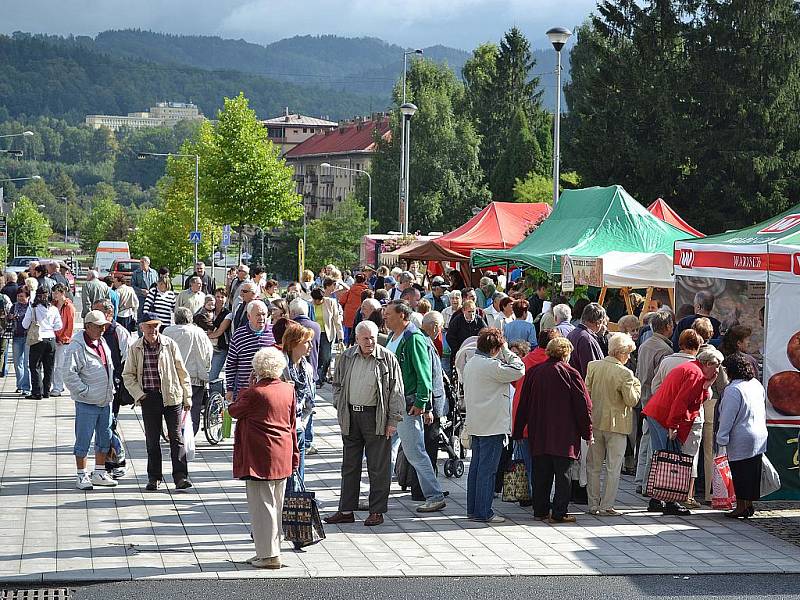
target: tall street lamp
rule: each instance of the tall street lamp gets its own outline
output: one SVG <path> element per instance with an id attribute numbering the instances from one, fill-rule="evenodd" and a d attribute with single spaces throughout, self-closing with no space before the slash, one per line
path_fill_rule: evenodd
<path id="1" fill-rule="evenodd" d="M 559 193 L 560 165 L 560 124 L 561 80 L 561 51 L 569 38 L 573 34 L 570 30 L 563 27 L 555 27 L 548 30 L 546 34 L 557 54 L 557 64 L 556 75 L 557 79 L 556 94 L 556 103 L 554 123 L 554 138 L 553 191 L 553 209 L 557 205 Z"/>
<path id="2" fill-rule="evenodd" d="M 193 154 L 168 153 L 138 152 L 137 159 L 144 160 L 151 157 L 164 157 L 195 158 L 195 163 L 194 208 L 194 231 L 199 231 L 199 155 Z M 198 262 L 198 248 L 199 244 L 194 244 L 194 262 Z"/>
<path id="3" fill-rule="evenodd" d="M 0 184 L 6 182 L 12 182 L 34 180 L 40 180 L 43 178 L 38 175 L 32 175 L 34 176 L 13 178 L 0 179 Z M 4 201 L 3 200 L 4 195 L 2 186 L 0 186 L 0 212 L 5 213 Z M 14 134 L 17 135 L 22 135 L 20 134 Z"/>
<path id="4" fill-rule="evenodd" d="M 405 165 L 405 153 L 404 149 L 406 144 L 405 125 L 402 124 L 401 129 L 400 162 L 399 193 L 399 219 L 402 230 L 403 218 L 403 214 L 407 212 L 404 207 L 407 202 L 407 198 L 404 195 L 406 188 L 404 181 Z M 408 51 L 404 51 L 403 60 L 402 91 L 402 104 L 406 105 L 406 96 L 407 58 L 411 55 L 423 55 L 423 49 L 415 49 Z"/>
<path id="5" fill-rule="evenodd" d="M 367 176 L 368 180 L 368 235 L 371 235 L 372 200 L 372 184 L 371 175 L 366 170 L 332 165 L 326 162 L 320 165 L 321 168 L 330 168 L 353 172 L 361 173 Z"/>
<path id="6" fill-rule="evenodd" d="M 22 132 L 11 134 L 6 134 L 0 135 L 0 138 L 18 137 L 19 136 L 29 137 L 34 135 L 34 131 L 27 130 Z"/>
<path id="7" fill-rule="evenodd" d="M 410 158 L 410 137 L 411 119 L 418 110 L 417 106 L 412 103 L 404 103 L 400 108 L 403 117 L 404 143 L 405 158 L 404 156 L 404 172 L 401 177 L 404 183 L 402 210 L 401 231 L 403 235 L 408 235 L 409 229 L 409 208 L 410 200 L 409 196 Z"/>
<path id="8" fill-rule="evenodd" d="M 65 212 L 64 239 L 65 247 L 68 242 L 68 196 L 62 196 L 58 199 L 65 201 Z"/>

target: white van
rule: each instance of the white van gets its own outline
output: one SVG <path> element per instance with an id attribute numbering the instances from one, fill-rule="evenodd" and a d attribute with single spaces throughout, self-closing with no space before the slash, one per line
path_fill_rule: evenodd
<path id="1" fill-rule="evenodd" d="M 97 246 L 93 268 L 98 271 L 101 276 L 105 276 L 109 274 L 113 262 L 118 259 L 130 259 L 131 257 L 128 243 L 119 241 L 101 241 Z"/>

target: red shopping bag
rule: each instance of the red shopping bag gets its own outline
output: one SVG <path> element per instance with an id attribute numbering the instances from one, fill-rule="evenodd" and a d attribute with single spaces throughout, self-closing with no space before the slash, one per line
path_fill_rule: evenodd
<path id="1" fill-rule="evenodd" d="M 712 478 L 712 508 L 717 509 L 729 510 L 733 509 L 736 499 L 728 457 L 724 455 L 714 458 L 714 472 Z"/>

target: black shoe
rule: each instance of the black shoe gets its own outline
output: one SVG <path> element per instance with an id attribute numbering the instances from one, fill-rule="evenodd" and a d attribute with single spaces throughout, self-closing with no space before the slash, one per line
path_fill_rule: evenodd
<path id="1" fill-rule="evenodd" d="M 36 395 L 32 394 L 24 397 L 26 399 L 37 400 L 41 400 L 42 398 L 42 396 L 40 395 Z"/>
<path id="2" fill-rule="evenodd" d="M 191 481 L 187 478 L 186 478 L 178 481 L 177 481 L 175 485 L 176 489 L 181 490 L 189 489 L 189 488 L 193 487 L 193 485 Z"/>
<path id="3" fill-rule="evenodd" d="M 146 486 L 145 489 L 148 491 L 156 491 L 160 488 L 161 482 L 160 480 L 150 480 Z"/>
<path id="4" fill-rule="evenodd" d="M 667 502 L 664 507 L 663 514 L 667 515 L 682 516 L 686 516 L 691 514 L 690 510 L 681 506 L 676 503 L 672 502 Z"/>
<path id="5" fill-rule="evenodd" d="M 664 512 L 664 503 L 659 500 L 651 499 L 649 502 L 647 512 Z"/>

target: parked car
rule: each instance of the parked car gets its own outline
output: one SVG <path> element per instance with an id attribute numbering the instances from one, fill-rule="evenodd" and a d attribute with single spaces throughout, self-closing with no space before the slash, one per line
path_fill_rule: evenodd
<path id="1" fill-rule="evenodd" d="M 17 256 L 8 263 L 5 270 L 7 272 L 20 273 L 26 271 L 30 263 L 34 261 L 41 261 L 41 258 L 36 256 Z"/>
<path id="2" fill-rule="evenodd" d="M 110 268 L 109 273 L 112 277 L 123 276 L 126 284 L 130 284 L 131 279 L 133 272 L 137 270 L 140 266 L 140 260 L 128 258 L 126 259 L 118 259 L 114 260 Z"/>

